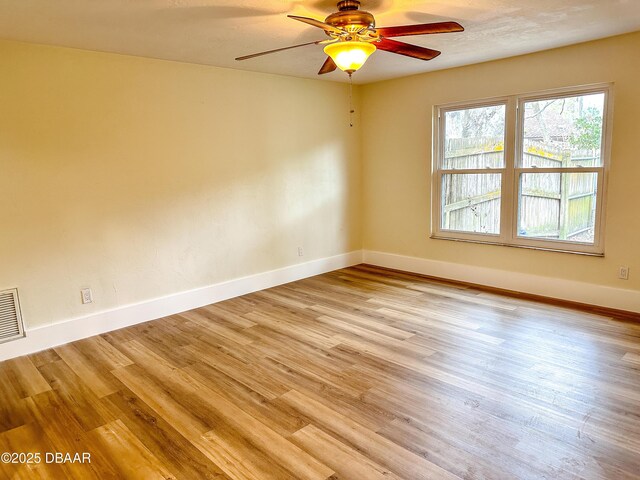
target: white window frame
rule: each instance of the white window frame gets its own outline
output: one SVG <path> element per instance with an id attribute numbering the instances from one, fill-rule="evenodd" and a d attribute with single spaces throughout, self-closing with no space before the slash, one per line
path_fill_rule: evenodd
<path id="1" fill-rule="evenodd" d="M 431 238 L 462 241 L 572 253 L 604 256 L 604 230 L 608 179 L 611 149 L 611 127 L 613 115 L 613 84 L 607 83 L 557 89 L 525 94 L 515 95 L 472 101 L 457 102 L 434 107 L 433 129 L 432 176 L 431 203 L 432 207 L 431 226 Z M 523 149 L 521 145 L 524 135 L 524 103 L 530 101 L 586 95 L 595 93 L 604 93 L 604 101 L 601 151 L 602 165 L 597 167 L 539 168 L 522 168 Z M 517 236 L 520 175 L 528 173 L 593 173 L 598 175 L 594 232 L 594 244 L 561 240 Z M 504 168 L 464 169 L 447 169 L 441 168 L 444 163 L 445 114 L 450 111 L 461 110 L 505 104 Z M 441 191 L 443 174 L 472 174 L 474 173 L 496 173 L 502 176 L 501 189 L 500 233 L 496 234 L 466 232 L 441 229 L 442 196 Z"/>

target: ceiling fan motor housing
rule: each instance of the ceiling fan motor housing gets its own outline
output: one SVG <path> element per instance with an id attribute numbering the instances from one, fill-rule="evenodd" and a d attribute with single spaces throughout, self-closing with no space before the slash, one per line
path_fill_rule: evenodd
<path id="1" fill-rule="evenodd" d="M 325 19 L 325 23 L 345 30 L 351 32 L 356 32 L 366 28 L 375 28 L 375 17 L 370 13 L 365 11 L 359 10 L 360 2 L 356 0 L 341 0 L 337 5 L 339 11 L 331 14 Z"/>

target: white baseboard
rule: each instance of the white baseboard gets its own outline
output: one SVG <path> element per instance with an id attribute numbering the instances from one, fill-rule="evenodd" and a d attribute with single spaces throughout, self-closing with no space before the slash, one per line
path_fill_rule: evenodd
<path id="1" fill-rule="evenodd" d="M 368 264 L 453 280 L 460 281 L 553 298 L 633 312 L 640 312 L 640 291 L 616 288 L 587 283 L 501 270 L 399 255 L 374 251 L 364 250 L 363 255 L 363 261 Z"/>
<path id="2" fill-rule="evenodd" d="M 0 345 L 0 361 L 36 352 L 81 339 L 200 307 L 206 305 L 334 270 L 362 263 L 362 251 L 359 250 L 335 256 L 311 261 L 224 282 L 139 303 L 125 306 L 62 322 L 27 330 L 24 338 Z"/>

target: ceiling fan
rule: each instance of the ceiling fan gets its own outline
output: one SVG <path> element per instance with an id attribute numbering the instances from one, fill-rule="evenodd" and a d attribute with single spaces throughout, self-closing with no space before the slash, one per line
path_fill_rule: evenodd
<path id="1" fill-rule="evenodd" d="M 239 61 L 304 46 L 325 44 L 324 51 L 328 57 L 317 74 L 321 75 L 331 72 L 339 68 L 350 75 L 363 66 L 368 57 L 377 49 L 423 60 L 430 60 L 440 55 L 440 51 L 396 41 L 390 38 L 403 36 L 457 32 L 465 30 L 460 24 L 454 21 L 379 28 L 375 27 L 375 17 L 370 13 L 360 9 L 360 0 L 342 0 L 337 2 L 338 11 L 331 14 L 323 22 L 312 18 L 290 15 L 288 17 L 324 30 L 329 39 L 315 41 L 257 53 L 236 58 Z"/>

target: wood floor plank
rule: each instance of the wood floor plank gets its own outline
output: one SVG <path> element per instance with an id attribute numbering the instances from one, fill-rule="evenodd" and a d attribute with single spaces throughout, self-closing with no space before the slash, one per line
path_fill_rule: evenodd
<path id="1" fill-rule="evenodd" d="M 107 372 L 103 373 L 86 357 L 72 343 L 54 348 L 58 355 L 66 364 L 93 392 L 99 398 L 116 392 L 119 388 L 111 374 Z"/>
<path id="2" fill-rule="evenodd" d="M 245 335 L 241 332 L 217 323 L 215 315 L 210 313 L 206 309 L 201 309 L 183 313 L 179 315 L 198 324 L 211 331 L 214 335 L 222 337 L 235 342 L 240 345 L 247 345 L 253 342 L 252 338 Z"/>
<path id="3" fill-rule="evenodd" d="M 40 372 L 50 385 L 64 405 L 71 411 L 74 417 L 86 432 L 91 430 L 114 420 L 114 419 L 101 403 L 98 398 L 89 387 L 70 368 L 62 359 L 39 367 Z"/>
<path id="4" fill-rule="evenodd" d="M 110 457 L 118 469 L 122 478 L 165 479 L 170 480 L 177 478 L 167 470 L 163 466 L 153 454 L 128 429 L 119 419 L 91 431 L 91 435 L 101 444 L 103 453 Z"/>
<path id="5" fill-rule="evenodd" d="M 194 357 L 227 375 L 259 394 L 268 399 L 273 399 L 278 397 L 290 389 L 288 386 L 275 382 L 267 377 L 262 369 L 247 365 L 228 355 L 214 351 L 208 350 L 201 344 L 195 343 L 184 348 L 187 352 L 191 353 Z"/>
<path id="6" fill-rule="evenodd" d="M 417 358 L 406 351 L 397 351 L 392 347 L 388 347 L 376 342 L 368 341 L 358 336 L 350 334 L 340 334 L 333 338 L 341 344 L 349 346 L 365 354 L 373 356 L 384 360 L 393 363 L 418 371 L 422 371 L 425 367 L 421 359 Z M 426 356 L 431 355 L 436 351 L 425 349 L 420 352 Z M 410 349 L 415 352 L 417 349 Z"/>
<path id="7" fill-rule="evenodd" d="M 186 438 L 203 434 L 211 428 L 209 420 L 198 413 L 199 402 L 195 402 L 191 397 L 176 397 L 167 386 L 149 377 L 144 370 L 136 365 L 132 365 L 114 371 L 114 373 L 134 394 L 148 405 L 159 415 Z"/>
<path id="8" fill-rule="evenodd" d="M 454 293 L 441 289 L 434 288 L 427 286 L 411 285 L 410 289 L 415 290 L 433 295 L 446 297 L 452 299 L 490 307 L 512 311 L 516 309 L 517 307 L 497 301 L 489 300 L 480 297 L 476 294 Z"/>
<path id="9" fill-rule="evenodd" d="M 299 325 L 295 322 L 283 318 L 276 315 L 269 311 L 265 312 L 259 312 L 255 311 L 244 315 L 245 317 L 250 319 L 260 325 L 265 326 L 271 330 L 282 333 L 294 339 L 298 339 L 302 342 L 321 348 L 330 348 L 338 343 L 332 336 L 323 332 L 314 331 Z"/>
<path id="10" fill-rule="evenodd" d="M 187 374 L 225 398 L 230 402 L 240 407 L 246 412 L 282 436 L 287 437 L 307 424 L 305 420 L 292 409 L 281 403 L 277 399 L 271 400 L 266 398 L 225 374 L 204 363 L 197 363 L 183 369 Z"/>
<path id="11" fill-rule="evenodd" d="M 55 480 L 63 478 L 82 478 L 79 474 L 80 469 L 84 470 L 84 478 L 95 479 L 100 478 L 81 466 L 72 470 L 67 466 L 60 464 L 46 464 L 43 458 L 40 463 L 20 463 L 0 462 L 0 472 L 1 478 L 26 480 L 37 479 Z M 0 433 L 0 453 L 41 453 L 41 457 L 54 448 L 38 424 L 31 423 Z M 78 475 L 73 475 L 75 470 Z"/>
<path id="12" fill-rule="evenodd" d="M 436 421 L 422 423 L 414 419 L 399 419 L 377 433 L 406 449 L 433 462 L 464 479 L 501 479 L 516 478 L 520 480 L 531 480 L 544 478 L 544 472 L 539 470 L 539 466 L 518 458 L 524 455 L 518 452 L 514 453 L 513 447 L 507 444 L 503 449 L 499 438 L 492 437 L 490 432 L 476 432 L 459 427 L 453 418 L 449 418 L 443 430 L 441 421 L 439 417 Z M 492 449 L 492 455 L 486 457 L 478 453 L 488 447 Z M 562 478 L 556 475 L 550 478 Z"/>
<path id="13" fill-rule="evenodd" d="M 640 366 L 640 354 L 630 352 L 626 352 L 622 359 L 626 362 Z"/>
<path id="14" fill-rule="evenodd" d="M 436 324 L 457 326 L 471 330 L 476 330 L 482 327 L 483 323 L 473 320 L 473 316 L 467 315 L 462 315 L 454 309 L 429 309 L 423 307 L 410 304 L 405 304 L 395 301 L 382 300 L 376 297 L 366 300 L 377 306 L 377 311 L 389 318 L 395 319 L 394 325 L 401 322 L 408 322 L 408 325 L 428 327 L 430 320 L 434 320 Z"/>
<path id="15" fill-rule="evenodd" d="M 27 403 L 24 398 L 25 394 L 17 383 L 14 370 L 5 362 L 0 364 L 0 432 L 6 431 L 26 424 L 33 420 Z"/>
<path id="16" fill-rule="evenodd" d="M 111 370 L 132 364 L 133 362 L 129 359 L 120 351 L 108 342 L 101 336 L 96 336 L 74 343 L 78 350 L 95 363 L 103 366 L 105 370 Z"/>
<path id="17" fill-rule="evenodd" d="M 451 479 L 458 479 L 459 477 L 418 456 L 346 417 L 338 413 L 321 403 L 303 394 L 293 390 L 282 396 L 283 400 L 311 419 L 313 423 L 343 438 L 374 461 L 389 468 L 398 475 L 418 480 L 423 479 L 439 478 L 444 480 Z"/>
<path id="18" fill-rule="evenodd" d="M 333 327 L 337 335 L 347 332 L 368 340 L 392 346 L 400 346 L 404 348 L 409 344 L 403 342 L 403 341 L 414 336 L 414 332 L 404 332 L 398 329 L 392 327 L 385 331 L 381 332 L 374 328 L 362 326 L 355 324 L 351 321 L 347 321 L 326 315 L 320 315 L 316 320 Z M 400 335 L 395 334 L 394 330 L 403 333 Z"/>
<path id="19" fill-rule="evenodd" d="M 228 478 L 235 480 L 295 480 L 295 475 L 276 463 L 261 451 L 257 449 L 244 437 L 238 436 L 236 432 L 219 428 L 218 431 L 212 431 L 194 440 L 194 445 L 215 464 L 220 466 Z"/>
<path id="20" fill-rule="evenodd" d="M 354 397 L 344 390 L 336 388 L 321 381 L 316 377 L 296 370 L 271 358 L 267 358 L 272 376 L 280 381 L 289 382 L 293 389 L 294 385 L 298 390 L 315 398 L 328 403 L 337 411 L 349 416 L 366 427 L 374 430 L 384 425 L 395 418 L 393 414 L 371 405 L 367 405 L 362 401 L 360 396 Z"/>
<path id="21" fill-rule="evenodd" d="M 54 349 L 48 349 L 29 355 L 30 359 L 34 365 L 34 366 L 39 367 L 45 364 L 60 360 L 60 359 L 55 352 Z M 100 337 L 91 337 L 94 338 L 102 338 Z"/>
<path id="22" fill-rule="evenodd" d="M 69 470 L 68 474 L 73 478 L 118 478 L 118 472 L 109 459 L 105 457 L 100 447 L 90 436 L 76 418 L 73 412 L 62 398 L 54 391 L 48 391 L 33 397 L 29 398 L 29 406 L 34 418 L 34 423 L 42 430 L 40 434 L 48 443 L 46 450 L 41 450 L 44 457 L 46 452 L 53 453 L 57 452 L 68 453 L 72 455 L 88 453 L 92 460 L 88 463 L 66 465 L 64 469 Z M 55 417 L 55 422 L 50 420 Z"/>
<path id="23" fill-rule="evenodd" d="M 375 480 L 399 480 L 400 478 L 387 469 L 375 463 L 355 449 L 348 446 L 313 425 L 309 425 L 296 432 L 290 437 L 294 443 L 319 459 L 336 471 L 340 478 L 345 478 Z"/>
<path id="24" fill-rule="evenodd" d="M 234 313 L 233 303 L 233 299 L 213 305 L 208 305 L 200 308 L 200 310 L 205 310 L 213 314 L 227 325 L 232 325 L 242 329 L 249 328 L 258 324 L 241 316 L 240 314 Z M 252 307 L 249 311 L 253 310 Z"/>
<path id="25" fill-rule="evenodd" d="M 221 469 L 207 459 L 188 439 L 183 436 L 161 416 L 132 392 L 126 388 L 103 400 L 113 412 L 141 442 L 148 449 L 153 452 L 157 459 L 179 478 L 194 478 L 210 480 L 220 480 L 225 477 Z"/>
<path id="26" fill-rule="evenodd" d="M 15 378 L 20 387 L 22 397 L 25 397 L 34 395 L 51 390 L 51 386 L 47 383 L 29 357 L 20 357 L 8 361 L 6 366 L 10 366 L 15 372 Z"/>

